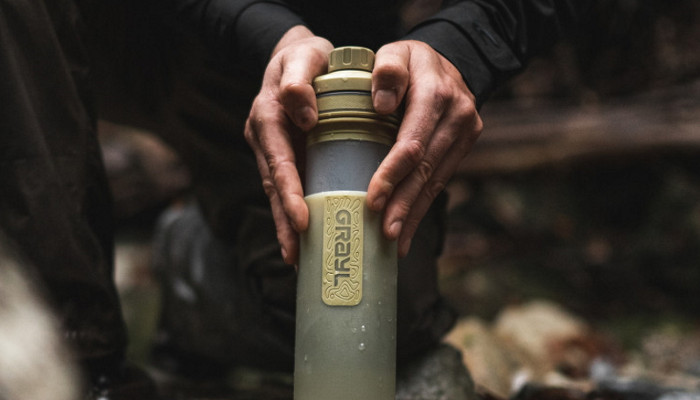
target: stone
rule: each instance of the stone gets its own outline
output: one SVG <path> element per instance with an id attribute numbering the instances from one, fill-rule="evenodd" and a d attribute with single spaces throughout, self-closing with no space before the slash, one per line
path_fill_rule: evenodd
<path id="1" fill-rule="evenodd" d="M 574 375 L 579 375 L 587 372 L 592 361 L 600 350 L 596 344 L 591 341 L 591 330 L 584 321 L 566 311 L 562 308 L 552 303 L 537 300 L 523 305 L 507 307 L 497 318 L 494 324 L 494 333 L 532 375 L 534 379 L 542 378 L 548 372 L 554 370 L 569 371 Z"/>
<path id="2" fill-rule="evenodd" d="M 487 325 L 481 320 L 477 318 L 463 318 L 456 325 L 446 336 L 444 340 L 461 351 L 464 364 L 468 367 L 471 373 L 478 393 L 487 393 L 499 398 L 508 398 L 511 393 L 513 382 L 513 378 L 521 365 L 516 358 L 511 355 L 495 337 Z"/>
<path id="3" fill-rule="evenodd" d="M 474 388 L 474 384 L 468 371 L 462 362 L 462 358 L 458 350 L 447 344 L 442 344 L 418 358 L 403 365 L 397 365 L 397 383 L 396 400 L 415 400 L 419 399 L 442 400 L 476 400 L 477 398 Z"/>

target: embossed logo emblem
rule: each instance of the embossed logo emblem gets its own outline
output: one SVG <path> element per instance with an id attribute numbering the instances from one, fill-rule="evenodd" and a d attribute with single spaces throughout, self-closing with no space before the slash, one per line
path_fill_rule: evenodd
<path id="1" fill-rule="evenodd" d="M 362 223 L 364 196 L 341 195 L 343 196 L 327 196 L 324 208 L 324 219 L 322 295 L 324 303 L 331 306 L 353 306 L 359 304 L 362 298 L 362 267 L 363 245 Z"/>

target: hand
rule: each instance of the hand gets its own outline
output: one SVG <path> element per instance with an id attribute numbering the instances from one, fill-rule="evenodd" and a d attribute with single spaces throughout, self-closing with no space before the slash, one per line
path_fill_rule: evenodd
<path id="1" fill-rule="evenodd" d="M 294 264 L 298 257 L 298 233 L 308 229 L 308 212 L 296 163 L 295 144 L 304 139 L 302 132 L 311 129 L 317 122 L 318 115 L 314 89 L 310 86 L 313 78 L 326 72 L 329 52 L 334 48 L 328 40 L 315 36 L 306 27 L 297 26 L 290 29 L 277 44 L 264 74 L 261 89 L 254 101 L 245 128 L 245 137 L 255 154 L 264 189 L 270 201 L 277 232 L 277 237 L 282 249 L 282 255 L 286 264 Z"/>
<path id="2" fill-rule="evenodd" d="M 382 225 L 385 236 L 392 240 L 398 240 L 399 256 L 405 256 L 409 251 L 412 238 L 421 220 L 438 194 L 442 191 L 462 160 L 467 155 L 482 129 L 482 122 L 476 110 L 474 96 L 467 87 L 459 71 L 446 59 L 426 44 L 418 41 L 399 41 L 384 46 L 376 53 L 372 91 L 374 108 L 380 113 L 390 113 L 396 110 L 405 95 L 405 114 L 397 136 L 397 141 L 372 178 L 368 190 L 367 199 L 369 207 L 376 211 L 385 211 Z"/>

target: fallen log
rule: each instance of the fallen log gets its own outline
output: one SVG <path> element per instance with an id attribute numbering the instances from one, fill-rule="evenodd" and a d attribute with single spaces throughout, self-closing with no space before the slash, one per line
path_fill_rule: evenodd
<path id="1" fill-rule="evenodd" d="M 524 101 L 494 102 L 485 106 L 481 113 L 485 126 L 482 134 L 470 154 L 461 164 L 458 173 L 464 175 L 485 175 L 521 171 L 558 163 L 579 161 L 599 157 L 621 157 L 665 150 L 700 151 L 700 79 L 685 85 L 655 90 L 641 94 L 588 105 L 558 104 L 552 101 Z"/>

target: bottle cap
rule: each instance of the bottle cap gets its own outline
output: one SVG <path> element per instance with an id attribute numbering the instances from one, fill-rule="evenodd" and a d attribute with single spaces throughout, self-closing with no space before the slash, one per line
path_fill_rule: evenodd
<path id="1" fill-rule="evenodd" d="M 374 109 L 371 95 L 372 81 L 372 72 L 375 56 L 373 51 L 365 47 L 348 46 L 334 49 L 329 55 L 328 73 L 315 78 L 313 84 L 316 93 L 319 118 L 318 123 L 307 137 L 307 145 L 326 141 L 351 140 L 373 141 L 391 146 L 395 140 L 399 119 L 398 113 L 379 115 Z"/>
<path id="2" fill-rule="evenodd" d="M 335 48 L 329 55 L 328 73 L 338 70 L 359 70 L 371 72 L 374 65 L 374 52 L 368 48 L 352 46 Z"/>

